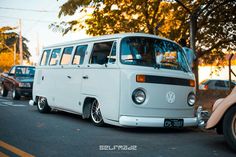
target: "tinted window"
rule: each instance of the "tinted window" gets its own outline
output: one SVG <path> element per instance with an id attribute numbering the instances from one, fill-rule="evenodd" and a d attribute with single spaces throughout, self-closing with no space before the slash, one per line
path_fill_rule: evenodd
<path id="1" fill-rule="evenodd" d="M 218 80 L 220 81 L 216 81 L 215 86 L 221 87 L 225 87 L 225 83 L 226 82 L 222 81 Z"/>
<path id="2" fill-rule="evenodd" d="M 9 73 L 14 75 L 15 73 L 15 67 L 13 67 L 10 71 Z"/>
<path id="3" fill-rule="evenodd" d="M 44 50 L 43 53 L 40 65 L 47 65 L 48 59 L 49 59 L 50 51 L 51 50 Z"/>
<path id="4" fill-rule="evenodd" d="M 100 65 L 108 63 L 108 59 L 112 48 L 113 42 L 114 41 L 111 41 L 109 42 L 95 43 L 93 47 L 92 55 L 91 55 L 89 63 L 92 64 L 102 64 Z"/>
<path id="5" fill-rule="evenodd" d="M 65 65 L 69 64 L 71 58 L 72 50 L 73 52 L 73 47 L 68 47 L 64 48 L 61 61 L 61 65 Z"/>
<path id="6" fill-rule="evenodd" d="M 58 62 L 60 57 L 60 53 L 61 49 L 59 48 L 57 49 L 53 49 L 51 56 L 50 63 L 50 65 L 57 65 Z"/>
<path id="7" fill-rule="evenodd" d="M 79 45 L 81 46 L 77 46 L 75 52 L 74 58 L 73 59 L 73 63 L 72 61 L 73 65 L 79 65 L 83 64 L 84 59 L 87 48 L 87 45 Z"/>
<path id="8" fill-rule="evenodd" d="M 21 77 L 29 77 L 34 76 L 35 72 L 35 67 L 30 67 L 18 66 L 20 67 L 16 67 L 15 74 L 16 76 Z"/>

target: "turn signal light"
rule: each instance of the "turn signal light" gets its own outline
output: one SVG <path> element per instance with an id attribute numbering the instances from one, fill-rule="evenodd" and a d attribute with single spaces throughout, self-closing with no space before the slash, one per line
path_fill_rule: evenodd
<path id="1" fill-rule="evenodd" d="M 136 82 L 140 82 L 141 83 L 145 82 L 146 78 L 145 80 L 145 75 L 136 75 Z"/>
<path id="2" fill-rule="evenodd" d="M 195 81 L 194 80 L 190 80 L 189 84 L 190 84 L 191 87 L 195 87 Z"/>

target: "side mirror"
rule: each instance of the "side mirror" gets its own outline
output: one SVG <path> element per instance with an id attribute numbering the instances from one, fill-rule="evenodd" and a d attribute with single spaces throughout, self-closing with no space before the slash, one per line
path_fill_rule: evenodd
<path id="1" fill-rule="evenodd" d="M 10 73 L 8 73 L 8 76 L 14 76 L 16 74 Z"/>

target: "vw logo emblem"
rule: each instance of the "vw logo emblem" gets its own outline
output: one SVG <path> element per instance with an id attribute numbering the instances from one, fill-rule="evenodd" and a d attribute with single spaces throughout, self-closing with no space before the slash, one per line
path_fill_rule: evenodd
<path id="1" fill-rule="evenodd" d="M 171 104 L 175 102 L 175 93 L 171 91 L 169 91 L 166 95 L 166 99 L 168 103 L 172 103 Z"/>

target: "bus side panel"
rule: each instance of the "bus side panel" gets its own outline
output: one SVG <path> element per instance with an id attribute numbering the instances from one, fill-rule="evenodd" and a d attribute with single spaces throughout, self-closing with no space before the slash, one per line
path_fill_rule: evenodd
<path id="1" fill-rule="evenodd" d="M 55 92 L 56 90 L 55 99 L 56 106 L 60 108 L 82 114 L 81 106 L 79 105 L 80 99 L 81 86 L 82 72 L 83 70 L 77 67 L 63 67 L 65 68 L 61 68 L 57 69 L 57 76 L 54 82 L 56 83 L 56 87 Z"/>
<path id="2" fill-rule="evenodd" d="M 52 69 L 39 67 L 36 70 L 35 75 L 33 89 L 33 94 L 34 100 L 36 96 L 39 96 L 46 97 L 49 105 L 52 106 L 56 105 L 54 103 L 55 85 L 55 81 L 54 81 L 56 73 L 55 69 Z"/>
<path id="3" fill-rule="evenodd" d="M 110 119 L 108 120 L 118 121 L 119 115 L 119 108 L 120 88 L 120 70 L 117 68 L 109 68 L 109 64 L 107 68 L 102 67 L 98 68 L 96 68 L 92 67 L 84 69 L 83 76 L 83 77 L 87 77 L 86 79 L 82 79 L 82 93 L 83 95 L 87 95 L 89 97 L 93 97 L 97 98 L 101 106 L 101 112 L 104 119 Z"/>

